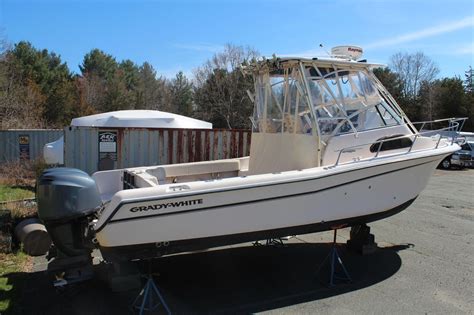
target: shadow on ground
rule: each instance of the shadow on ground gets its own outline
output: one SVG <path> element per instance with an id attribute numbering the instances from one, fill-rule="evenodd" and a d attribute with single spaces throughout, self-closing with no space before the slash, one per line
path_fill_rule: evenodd
<path id="1" fill-rule="evenodd" d="M 166 257 L 154 262 L 153 269 L 161 274 L 157 279 L 157 283 L 173 313 L 250 313 L 268 310 L 338 295 L 373 285 L 388 278 L 398 271 L 401 265 L 401 260 L 397 252 L 406 248 L 410 245 L 396 245 L 392 247 L 380 248 L 372 255 L 362 256 L 348 252 L 344 246 L 339 247 L 340 254 L 352 278 L 352 283 L 343 283 L 331 288 L 327 287 L 328 268 L 323 268 L 321 277 L 317 276 L 316 271 L 330 250 L 330 244 L 289 244 L 282 247 L 272 246 L 242 247 Z M 130 306 L 138 292 L 115 293 L 108 289 L 107 285 L 97 280 L 93 280 L 73 286 L 63 292 L 56 291 L 51 284 L 51 279 L 43 271 L 34 273 L 17 273 L 8 275 L 8 281 L 15 287 L 12 291 L 0 293 L 5 297 L 6 293 L 14 298 L 14 303 L 7 313 L 20 314 L 131 314 Z M 161 307 L 158 313 L 164 313 Z M 101 268 L 96 266 L 97 272 Z"/>

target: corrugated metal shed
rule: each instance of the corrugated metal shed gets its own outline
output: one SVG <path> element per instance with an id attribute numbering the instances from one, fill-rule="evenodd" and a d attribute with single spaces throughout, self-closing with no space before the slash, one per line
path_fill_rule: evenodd
<path id="1" fill-rule="evenodd" d="M 63 135 L 63 130 L 49 129 L 17 129 L 15 130 L 0 130 L 0 163 L 15 161 L 19 161 L 21 156 L 25 159 L 33 160 L 43 156 L 43 147 L 45 144 L 56 140 Z"/>
<path id="2" fill-rule="evenodd" d="M 91 174 L 98 169 L 98 128 L 74 128 L 68 127 L 64 129 L 64 164 L 68 167 L 78 168 Z"/>
<path id="3" fill-rule="evenodd" d="M 249 155 L 251 132 L 247 130 L 234 130 L 216 129 L 212 130 L 198 129 L 159 129 L 137 128 L 117 128 L 67 127 L 64 131 L 65 140 L 64 155 L 65 166 L 82 169 L 90 174 L 100 169 L 100 160 L 105 157 L 114 160 L 109 168 L 119 168 L 192 162 L 240 157 Z M 106 147 L 111 149 L 107 155 L 102 152 L 101 134 L 112 133 L 114 144 Z"/>

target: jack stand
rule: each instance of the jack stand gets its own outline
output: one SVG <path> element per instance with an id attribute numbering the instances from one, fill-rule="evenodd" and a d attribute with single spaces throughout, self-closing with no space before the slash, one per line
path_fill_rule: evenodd
<path id="1" fill-rule="evenodd" d="M 334 234 L 333 241 L 330 252 L 323 261 L 318 269 L 317 274 L 321 272 L 322 267 L 324 266 L 327 261 L 329 261 L 330 267 L 330 275 L 329 286 L 331 287 L 335 286 L 334 280 L 339 280 L 348 282 L 352 282 L 352 280 L 339 255 L 337 249 L 336 236 L 337 238 L 337 229 L 334 229 Z M 344 276 L 338 276 L 336 269 L 338 263 L 343 272 Z"/>
<path id="2" fill-rule="evenodd" d="M 269 246 L 273 245 L 278 246 L 284 246 L 284 239 L 282 238 L 269 238 L 271 239 L 266 239 L 265 243 L 263 244 L 262 245 L 261 241 L 256 241 L 251 244 L 254 246 L 260 246 L 264 245 Z"/>
<path id="3" fill-rule="evenodd" d="M 270 245 L 278 245 L 283 246 L 284 244 L 282 238 L 271 238 L 273 239 L 268 239 L 267 238 L 266 243 L 265 245 L 269 246 Z"/>
<path id="4" fill-rule="evenodd" d="M 171 312 L 153 279 L 153 275 L 150 270 L 146 276 L 143 276 L 147 279 L 145 285 L 142 289 L 139 294 L 135 299 L 132 305 L 132 307 L 139 310 L 139 314 L 142 315 L 146 311 L 153 311 L 157 309 L 162 304 L 168 314 L 171 314 Z M 155 304 L 153 295 L 157 296 L 159 300 Z M 148 262 L 150 265 L 152 263 Z"/>

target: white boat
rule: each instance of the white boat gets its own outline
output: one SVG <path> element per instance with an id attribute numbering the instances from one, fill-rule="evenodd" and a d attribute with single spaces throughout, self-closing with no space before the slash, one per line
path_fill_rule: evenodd
<path id="1" fill-rule="evenodd" d="M 435 168 L 444 157 L 459 149 L 452 134 L 458 131 L 461 120 L 452 119 L 444 120 L 447 126 L 438 131 L 429 130 L 427 135 L 418 131 L 370 69 L 380 66 L 339 55 L 335 59 L 275 58 L 258 61 L 244 67 L 242 71 L 254 77 L 255 93 L 249 93 L 255 104 L 250 156 L 234 159 L 125 169 L 97 172 L 91 178 L 83 172 L 69 169 L 46 170 L 38 184 L 39 214 L 59 250 L 69 256 L 80 255 L 97 246 L 106 260 L 115 261 L 142 259 L 236 243 L 314 232 L 368 223 L 396 214 L 409 206 L 426 186 Z M 441 135 L 447 130 L 451 132 L 449 137 Z"/>

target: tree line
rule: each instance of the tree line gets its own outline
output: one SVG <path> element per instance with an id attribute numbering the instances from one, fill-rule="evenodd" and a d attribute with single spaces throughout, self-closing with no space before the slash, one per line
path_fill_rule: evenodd
<path id="1" fill-rule="evenodd" d="M 139 65 L 128 59 L 120 61 L 103 51 L 94 49 L 87 53 L 79 66 L 80 74 L 73 73 L 59 55 L 46 49 L 36 49 L 30 42 L 22 41 L 10 46 L 4 41 L 0 41 L 0 129 L 17 128 L 61 128 L 69 124 L 72 118 L 102 112 L 127 109 L 150 109 L 171 112 L 208 121 L 218 128 L 250 129 L 253 105 L 245 91 L 254 89 L 252 79 L 243 75 L 239 68 L 243 62 L 258 58 L 259 53 L 253 49 L 230 44 L 194 71 L 192 79 L 186 77 L 183 72 L 178 72 L 172 80 L 159 75 L 149 62 Z M 375 74 L 391 93 L 413 121 L 430 120 L 447 117 L 469 116 L 470 120 L 467 125 L 468 129 L 474 130 L 473 119 L 474 92 L 471 66 L 466 72 L 465 78 L 437 78 L 440 69 L 423 53 L 409 54 L 399 53 L 391 57 L 390 67 L 375 69 Z"/>
<path id="2" fill-rule="evenodd" d="M 421 52 L 412 54 L 402 53 L 398 53 L 392 56 L 388 67 L 375 69 L 374 72 L 377 77 L 394 97 L 398 103 L 412 121 L 430 121 L 438 119 L 456 117 L 469 117 L 462 130 L 474 131 L 474 85 L 473 78 L 474 72 L 471 66 L 465 71 L 464 78 L 458 76 L 452 77 L 437 78 L 440 70 L 436 64 L 428 57 Z"/>
<path id="3" fill-rule="evenodd" d="M 28 42 L 22 41 L 11 47 L 3 47 L 0 57 L 0 128 L 61 128 L 69 124 L 72 118 L 103 112 L 128 109 L 149 109 L 171 112 L 212 122 L 215 127 L 245 129 L 250 128 L 249 118 L 252 114 L 253 106 L 245 91 L 253 88 L 252 79 L 243 76 L 238 67 L 245 60 L 256 57 L 257 53 L 253 49 L 227 44 L 224 51 L 215 55 L 195 71 L 193 82 L 181 72 L 171 79 L 160 76 L 149 62 L 139 65 L 128 59 L 119 61 L 111 55 L 97 49 L 93 49 L 85 55 L 79 67 L 80 73 L 75 75 L 59 55 L 46 49 L 37 49 Z"/>

